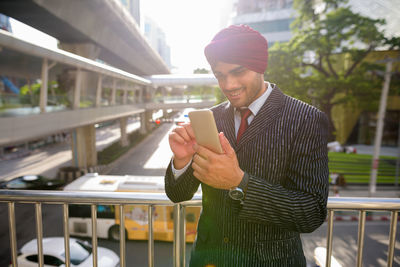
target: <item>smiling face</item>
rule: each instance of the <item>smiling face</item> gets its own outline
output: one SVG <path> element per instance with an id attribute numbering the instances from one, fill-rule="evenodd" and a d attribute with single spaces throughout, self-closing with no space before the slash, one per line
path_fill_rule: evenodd
<path id="1" fill-rule="evenodd" d="M 212 67 L 213 72 L 218 81 L 220 87 L 225 96 L 226 96 L 232 105 L 237 108 L 244 107 L 248 107 L 253 101 L 259 97 L 265 92 L 266 88 L 262 74 L 255 72 L 244 67 L 236 64 L 232 64 L 221 62 L 216 62 Z"/>

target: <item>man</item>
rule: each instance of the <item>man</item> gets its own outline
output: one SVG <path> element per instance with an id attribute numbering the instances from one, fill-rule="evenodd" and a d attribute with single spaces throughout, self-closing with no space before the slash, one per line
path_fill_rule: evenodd
<path id="1" fill-rule="evenodd" d="M 170 146 L 174 156 L 165 174 L 165 189 L 168 196 L 174 203 L 191 199 L 200 184 L 202 188 L 202 212 L 199 220 L 197 238 L 192 251 L 190 266 L 307 266 L 302 248 L 300 233 L 312 232 L 320 226 L 325 219 L 328 192 L 327 119 L 325 115 L 315 108 L 283 94 L 275 84 L 264 82 L 263 75 L 267 67 L 268 51 L 267 41 L 256 31 L 245 25 L 227 27 L 219 32 L 205 49 L 205 55 L 220 86 L 228 101 L 212 108 L 224 153 L 217 154 L 197 144 L 190 123 L 176 128 L 169 135 Z"/>

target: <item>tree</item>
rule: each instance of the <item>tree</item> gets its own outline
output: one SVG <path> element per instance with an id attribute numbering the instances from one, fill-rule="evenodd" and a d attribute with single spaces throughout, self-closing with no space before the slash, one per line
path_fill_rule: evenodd
<path id="1" fill-rule="evenodd" d="M 355 13 L 349 8 L 347 0 L 322 0 L 318 1 L 306 0 L 294 0 L 294 6 L 298 15 L 292 25 L 293 38 L 287 43 L 274 45 L 271 49 L 269 66 L 271 66 L 266 73 L 267 78 L 277 82 L 283 88 L 287 89 L 289 94 L 316 105 L 329 116 L 330 140 L 335 140 L 335 128 L 332 118 L 332 108 L 336 105 L 342 104 L 367 105 L 371 108 L 370 104 L 379 97 L 382 80 L 377 74 L 377 70 L 383 70 L 384 66 L 366 60 L 369 54 L 379 48 L 395 49 L 399 47 L 398 38 L 386 38 L 381 30 L 386 21 L 379 19 L 371 19 Z"/>

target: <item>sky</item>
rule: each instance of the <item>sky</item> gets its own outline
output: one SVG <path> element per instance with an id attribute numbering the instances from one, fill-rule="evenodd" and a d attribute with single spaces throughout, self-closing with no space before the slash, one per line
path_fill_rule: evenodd
<path id="1" fill-rule="evenodd" d="M 167 43 L 171 48 L 171 61 L 172 65 L 177 67 L 179 73 L 192 73 L 195 68 L 210 68 L 204 56 L 204 48 L 218 31 L 227 25 L 228 21 L 229 8 L 229 0 L 167 0 L 141 0 L 142 15 L 146 15 L 153 19 L 166 34 Z"/>
<path id="2" fill-rule="evenodd" d="M 166 40 L 171 49 L 171 63 L 175 68 L 171 71 L 174 73 L 192 73 L 195 68 L 210 68 L 204 56 L 204 48 L 218 31 L 228 25 L 231 6 L 229 3 L 233 0 L 167 0 L 141 0 L 141 15 L 150 17 L 163 30 L 166 35 Z M 15 20 L 11 19 L 11 23 L 13 32 L 16 36 L 27 40 L 34 43 L 39 43 L 44 46 L 57 48 L 57 40 L 51 37 Z"/>

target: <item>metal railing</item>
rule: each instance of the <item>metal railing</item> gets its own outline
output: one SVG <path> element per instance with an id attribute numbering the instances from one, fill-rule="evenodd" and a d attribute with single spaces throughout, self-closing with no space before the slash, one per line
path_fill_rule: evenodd
<path id="1" fill-rule="evenodd" d="M 13 266 L 17 266 L 17 247 L 15 217 L 15 203 L 31 203 L 35 204 L 36 233 L 39 257 L 39 266 L 43 266 L 43 253 L 42 204 L 57 204 L 63 206 L 63 224 L 66 267 L 70 267 L 69 234 L 68 215 L 68 204 L 85 204 L 91 206 L 91 215 L 93 256 L 93 266 L 97 267 L 97 231 L 96 226 L 97 210 L 96 206 L 100 204 L 115 205 L 119 206 L 120 234 L 120 267 L 126 266 L 125 254 L 124 205 L 148 205 L 148 224 L 149 228 L 148 249 L 148 262 L 150 267 L 154 266 L 153 206 L 158 205 L 174 206 L 174 237 L 173 244 L 174 258 L 173 262 L 175 267 L 185 267 L 185 208 L 189 206 L 201 206 L 201 195 L 197 195 L 190 201 L 175 204 L 170 201 L 164 193 L 102 192 L 27 191 L 23 190 L 0 190 L 0 202 L 8 202 L 11 255 Z M 362 267 L 366 215 L 366 211 L 391 211 L 391 217 L 387 265 L 391 267 L 393 264 L 398 215 L 400 208 L 400 199 L 380 198 L 329 198 L 328 203 L 326 267 L 331 267 L 334 211 L 350 210 L 359 212 L 357 263 L 358 267 Z"/>

